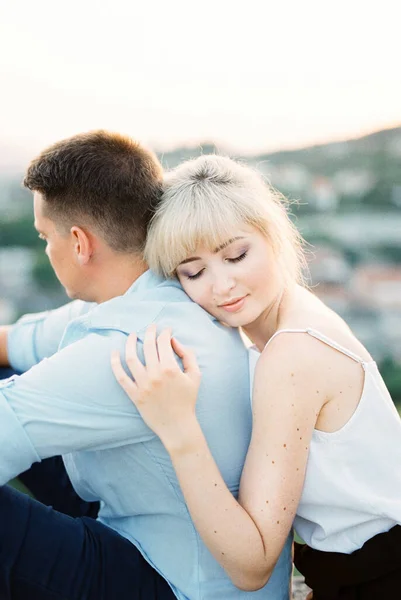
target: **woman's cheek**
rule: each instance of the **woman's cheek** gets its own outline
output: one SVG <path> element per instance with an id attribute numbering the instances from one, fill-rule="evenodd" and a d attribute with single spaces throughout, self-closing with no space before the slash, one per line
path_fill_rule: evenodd
<path id="1" fill-rule="evenodd" d="M 202 307 L 202 308 L 207 309 L 210 303 L 204 293 L 196 293 L 193 298 L 194 302 L 195 302 Z"/>
<path id="2" fill-rule="evenodd" d="M 199 304 L 199 293 L 197 293 L 197 291 L 195 281 L 189 281 L 191 280 L 180 278 L 182 279 L 179 279 L 183 289 L 190 299 L 194 302 L 198 304 Z"/>
<path id="3" fill-rule="evenodd" d="M 253 263 L 247 265 L 247 275 L 250 280 L 256 281 L 260 281 L 261 277 L 265 279 L 268 271 L 268 266 L 265 261 L 260 261 Z"/>
<path id="4" fill-rule="evenodd" d="M 204 284 L 202 285 L 201 281 L 196 282 L 191 291 L 192 292 L 188 294 L 192 300 L 203 308 L 207 310 L 211 303 L 210 295 Z"/>

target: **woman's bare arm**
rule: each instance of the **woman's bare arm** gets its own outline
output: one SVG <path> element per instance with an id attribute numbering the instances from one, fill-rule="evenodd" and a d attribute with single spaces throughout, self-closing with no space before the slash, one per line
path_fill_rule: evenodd
<path id="1" fill-rule="evenodd" d="M 195 415 L 196 392 L 191 394 L 187 377 L 191 374 L 193 358 L 186 360 L 185 349 L 175 347 L 183 358 L 185 373 L 175 369 L 170 355 L 168 364 L 163 362 L 163 356 L 168 356 L 168 350 L 162 339 L 158 347 L 161 363 L 156 363 L 157 352 L 148 350 L 146 360 L 147 368 L 132 360 L 133 346 L 128 351 L 127 362 L 133 372 L 136 384 L 114 365 L 115 374 L 134 402 L 146 422 L 160 437 L 168 450 L 193 521 L 204 542 L 238 588 L 246 590 L 259 589 L 267 582 L 288 536 L 301 494 L 305 473 L 310 440 L 324 394 L 318 394 L 315 386 L 323 384 L 323 374 L 317 370 L 314 358 L 295 349 L 293 344 L 278 340 L 262 354 L 256 369 L 253 402 L 254 421 L 252 438 L 241 482 L 239 503 L 233 496 L 227 487 L 212 456 Z M 151 344 L 149 338 L 145 342 L 150 350 Z"/>
<path id="2" fill-rule="evenodd" d="M 8 333 L 10 329 L 10 326 L 0 326 L 0 367 L 6 367 L 10 366 L 8 357 L 7 344 Z"/>

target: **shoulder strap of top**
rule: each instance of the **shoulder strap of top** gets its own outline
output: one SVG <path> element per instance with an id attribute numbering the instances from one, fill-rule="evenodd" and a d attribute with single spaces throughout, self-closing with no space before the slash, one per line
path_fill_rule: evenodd
<path id="1" fill-rule="evenodd" d="M 319 340 L 329 346 L 344 354 L 350 358 L 362 364 L 365 362 L 363 359 L 351 351 L 345 348 L 333 340 L 326 336 L 320 332 L 311 328 L 305 329 L 283 329 L 276 331 L 270 339 L 265 346 L 265 348 L 270 344 L 275 337 L 282 333 L 306 333 Z"/>
<path id="2" fill-rule="evenodd" d="M 309 331 L 306 329 L 281 329 L 277 331 L 276 331 L 268 341 L 265 346 L 265 348 L 272 342 L 274 338 L 283 333 L 306 333 Z"/>

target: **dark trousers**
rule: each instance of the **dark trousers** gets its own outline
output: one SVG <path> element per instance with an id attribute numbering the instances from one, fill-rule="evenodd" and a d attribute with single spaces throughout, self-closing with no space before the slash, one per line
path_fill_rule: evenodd
<path id="1" fill-rule="evenodd" d="M 307 584 L 313 591 L 313 600 L 398 600 L 401 596 L 400 588 L 401 574 L 401 526 L 396 525 L 387 532 L 378 534 L 369 540 L 359 549 L 350 554 L 345 554 L 337 552 L 324 552 L 313 549 L 308 546 L 295 543 L 295 550 L 294 561 L 297 568 L 304 576 Z"/>
<path id="2" fill-rule="evenodd" d="M 85 502 L 73 490 L 60 456 L 36 464 L 20 477 L 35 496 L 36 500 L 7 486 L 0 487 L 0 600 L 172 600 L 176 597 L 167 583 L 143 558 L 134 545 L 111 529 L 96 521 L 98 504 Z"/>

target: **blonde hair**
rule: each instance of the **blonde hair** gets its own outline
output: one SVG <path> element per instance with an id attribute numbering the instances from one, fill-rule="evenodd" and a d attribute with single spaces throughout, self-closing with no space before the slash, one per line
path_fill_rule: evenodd
<path id="1" fill-rule="evenodd" d="M 165 175 L 163 197 L 157 208 L 149 228 L 145 250 L 145 259 L 152 270 L 167 277 L 174 277 L 177 266 L 200 247 L 213 250 L 233 237 L 233 232 L 245 225 L 253 226 L 265 235 L 269 240 L 281 266 L 286 280 L 304 283 L 303 272 L 306 263 L 303 248 L 303 240 L 299 232 L 290 220 L 288 212 L 288 201 L 267 183 L 258 172 L 227 157 L 215 155 L 204 155 L 198 158 L 183 163 Z"/>

